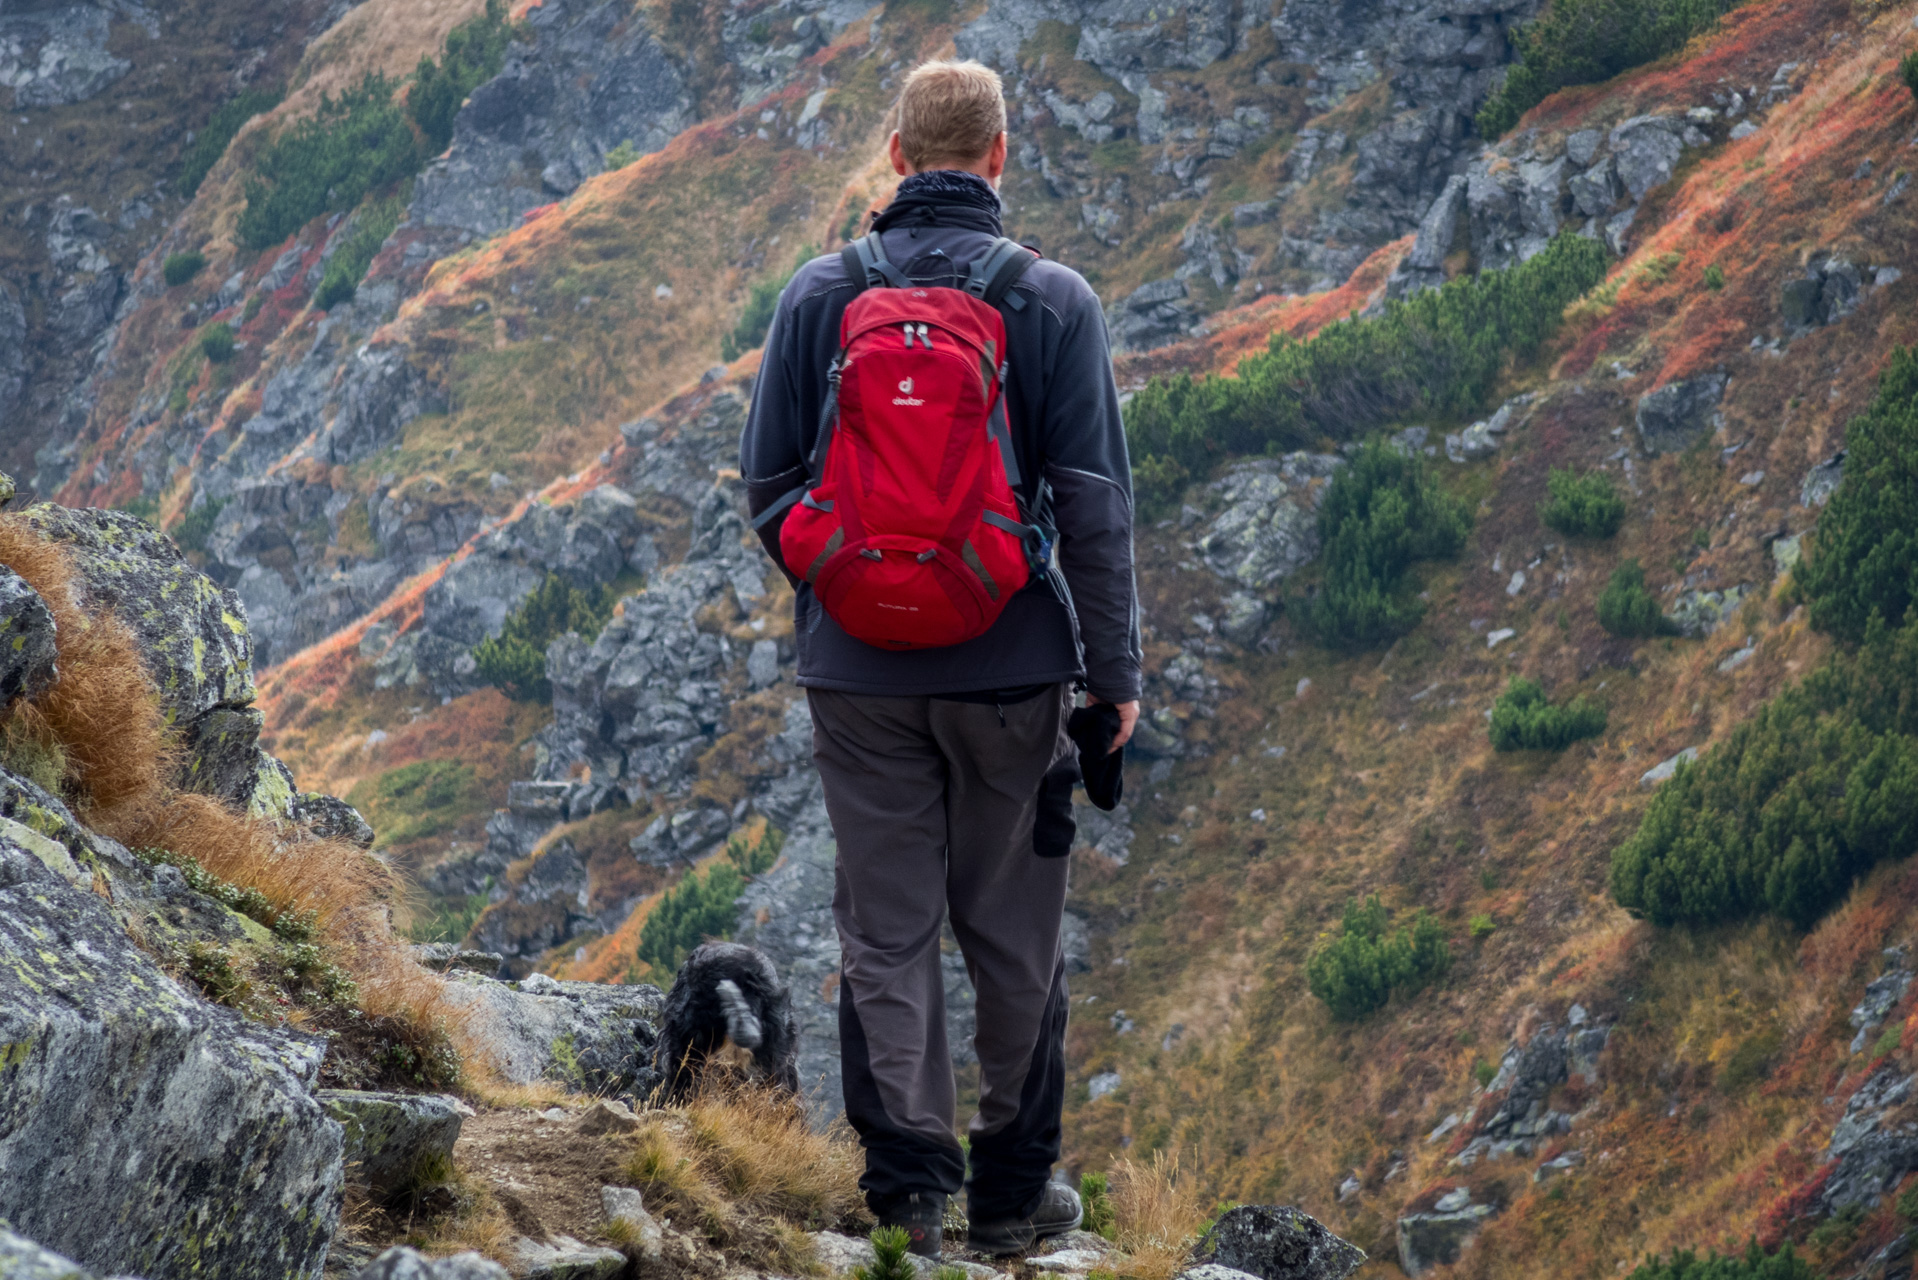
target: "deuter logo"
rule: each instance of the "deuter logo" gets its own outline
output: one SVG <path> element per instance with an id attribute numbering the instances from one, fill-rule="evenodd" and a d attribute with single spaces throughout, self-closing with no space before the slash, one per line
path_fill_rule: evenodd
<path id="1" fill-rule="evenodd" d="M 909 377 L 898 382 L 898 388 L 901 393 L 906 395 L 910 395 L 913 389 L 913 380 Z"/>
<path id="2" fill-rule="evenodd" d="M 911 393 L 914 385 L 912 378 L 908 377 L 898 383 L 898 389 L 902 394 L 893 400 L 894 406 L 902 406 L 915 407 L 924 405 L 923 399 L 912 397 Z"/>

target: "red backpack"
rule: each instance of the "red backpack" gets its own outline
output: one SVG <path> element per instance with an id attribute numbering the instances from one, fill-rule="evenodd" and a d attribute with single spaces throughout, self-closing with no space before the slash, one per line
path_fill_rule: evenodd
<path id="1" fill-rule="evenodd" d="M 1020 474 L 1005 411 L 1006 339 L 1000 304 L 1023 310 L 1026 301 L 1009 291 L 1037 255 L 1002 236 L 968 269 L 964 288 L 917 286 L 887 260 L 876 232 L 857 240 L 842 252 L 847 272 L 859 291 L 845 311 L 818 437 L 808 463 L 810 483 L 784 496 L 754 521 L 757 528 L 790 508 L 779 541 L 787 566 L 809 583 L 823 608 L 849 635 L 880 648 L 902 650 L 958 644 L 984 633 L 1032 576 L 1048 573 L 1053 532 L 1028 516 L 1019 494 Z"/>

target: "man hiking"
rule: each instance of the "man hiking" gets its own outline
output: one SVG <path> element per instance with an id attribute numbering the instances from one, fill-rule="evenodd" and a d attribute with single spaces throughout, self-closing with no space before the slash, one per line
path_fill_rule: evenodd
<path id="1" fill-rule="evenodd" d="M 839 1007 L 845 1110 L 867 1154 L 861 1185 L 881 1224 L 905 1227 L 918 1254 L 938 1255 L 946 1198 L 967 1186 L 970 1244 L 983 1253 L 1014 1253 L 1081 1223 L 1078 1194 L 1049 1177 L 1060 1151 L 1067 996 L 1060 939 L 1068 860 L 1035 853 L 1034 827 L 1042 779 L 1071 749 L 1064 730 L 1079 680 L 1124 744 L 1137 718 L 1142 669 L 1134 582 L 1130 474 L 1100 301 L 1080 275 L 1003 239 L 997 183 L 1007 161 L 1006 114 L 999 75 L 974 62 L 934 62 L 917 67 L 904 85 L 888 150 L 903 182 L 867 237 L 802 267 L 782 294 L 766 343 L 740 456 L 756 530 L 794 586 L 798 683 L 808 690 L 817 765 L 837 843 L 835 917 L 843 951 Z M 948 915 L 976 991 L 980 1106 L 968 1129 L 970 1163 L 954 1132 L 955 1093 L 940 970 L 941 922 Z"/>

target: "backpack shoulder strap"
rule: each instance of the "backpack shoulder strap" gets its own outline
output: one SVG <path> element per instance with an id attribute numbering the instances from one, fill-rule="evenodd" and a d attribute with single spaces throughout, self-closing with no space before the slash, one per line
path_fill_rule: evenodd
<path id="1" fill-rule="evenodd" d="M 1012 293 L 1013 287 L 1039 255 L 1005 236 L 994 238 L 984 256 L 968 264 L 966 291 L 995 308 L 1003 305 L 1015 311 L 1023 310 L 1026 303 L 1024 298 Z"/>
<path id="2" fill-rule="evenodd" d="M 857 292 L 873 287 L 905 288 L 911 284 L 904 274 L 887 259 L 879 234 L 871 232 L 850 242 L 841 252 L 842 263 Z"/>

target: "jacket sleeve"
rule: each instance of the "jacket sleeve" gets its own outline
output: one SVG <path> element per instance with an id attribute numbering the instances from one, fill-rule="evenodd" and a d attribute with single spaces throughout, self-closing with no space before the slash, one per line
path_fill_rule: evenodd
<path id="1" fill-rule="evenodd" d="M 740 471 L 747 488 L 749 513 L 754 519 L 806 479 L 795 341 L 791 287 L 782 293 L 762 351 L 762 360 L 740 446 Z M 784 562 L 778 538 L 786 516 L 782 513 L 756 531 L 772 560 L 795 586 L 798 580 Z"/>
<path id="2" fill-rule="evenodd" d="M 1044 433 L 1045 475 L 1052 488 L 1055 521 L 1059 532 L 1058 558 L 1078 617 L 1089 692 L 1109 702 L 1126 702 L 1141 697 L 1142 657 L 1134 566 L 1132 490 L 1125 438 L 1102 311 L 1096 294 L 1084 287 L 1081 296 L 1062 317 L 1062 331 L 1046 391 Z"/>

